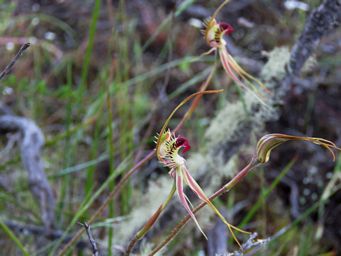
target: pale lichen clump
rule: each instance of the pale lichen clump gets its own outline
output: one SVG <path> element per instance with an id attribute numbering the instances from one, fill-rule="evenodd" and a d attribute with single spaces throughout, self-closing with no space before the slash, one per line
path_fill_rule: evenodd
<path id="1" fill-rule="evenodd" d="M 207 129 L 205 133 L 205 137 L 207 140 L 207 148 L 215 147 L 220 144 L 225 142 L 227 140 L 231 139 L 234 135 L 238 126 L 247 116 L 243 107 L 243 105 L 240 101 L 235 103 L 226 103 L 225 106 L 210 123 L 210 125 Z M 252 98 L 249 100 L 253 100 Z"/>
<path id="2" fill-rule="evenodd" d="M 123 245 L 129 240 L 134 232 L 143 225 L 146 221 L 158 207 L 163 199 L 167 197 L 168 193 L 172 186 L 168 176 L 163 176 L 158 178 L 158 180 L 149 182 L 147 191 L 143 191 L 135 189 L 131 192 L 133 193 L 131 197 L 133 201 L 131 202 L 134 206 L 134 210 L 131 213 L 126 219 L 119 223 L 115 225 L 115 230 L 114 243 L 118 244 Z"/>
<path id="3" fill-rule="evenodd" d="M 289 63 L 290 55 L 290 50 L 286 47 L 280 47 L 273 49 L 271 52 L 267 53 L 268 60 L 266 64 L 264 66 L 260 74 L 264 81 L 268 81 L 267 84 L 271 83 L 271 78 L 282 79 L 286 75 L 285 66 Z"/>

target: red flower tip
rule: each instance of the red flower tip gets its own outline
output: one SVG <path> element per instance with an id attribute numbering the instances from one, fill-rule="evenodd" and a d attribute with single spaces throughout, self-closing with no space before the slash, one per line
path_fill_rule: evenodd
<path id="1" fill-rule="evenodd" d="M 191 147 L 188 140 L 184 137 L 180 136 L 176 139 L 175 146 L 178 147 L 183 147 L 183 149 L 182 153 L 185 153 L 191 149 Z"/>
<path id="2" fill-rule="evenodd" d="M 217 23 L 219 24 L 219 27 L 224 33 L 225 34 L 229 35 L 233 33 L 234 32 L 234 28 L 228 23 L 222 22 Z"/>

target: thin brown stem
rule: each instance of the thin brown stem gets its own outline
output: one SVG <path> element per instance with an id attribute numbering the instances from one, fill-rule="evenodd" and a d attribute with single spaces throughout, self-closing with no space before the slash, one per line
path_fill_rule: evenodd
<path id="1" fill-rule="evenodd" d="M 182 128 L 182 127 L 184 123 L 191 115 L 197 107 L 203 95 L 201 94 L 199 95 L 198 95 L 194 98 L 190 107 L 185 114 L 179 123 L 173 131 L 175 133 Z M 211 80 L 216 69 L 216 65 L 214 65 L 208 77 L 207 78 L 200 87 L 198 92 L 202 92 L 205 91 L 209 84 Z"/>
<path id="2" fill-rule="evenodd" d="M 15 56 L 11 61 L 0 74 L 0 80 L 4 78 L 6 75 L 10 73 L 13 67 L 16 62 L 27 48 L 30 46 L 30 43 L 26 43 L 22 45 L 18 52 Z"/>
<path id="3" fill-rule="evenodd" d="M 228 191 L 241 181 L 248 173 L 258 165 L 255 157 L 253 157 L 248 165 L 243 168 L 236 176 L 221 188 L 212 195 L 209 197 L 209 201 L 211 201 L 220 196 L 224 193 Z M 188 214 L 177 224 L 166 238 L 156 247 L 155 247 L 149 255 L 150 256 L 154 255 L 158 252 L 172 240 L 182 229 L 185 225 L 191 218 L 189 214 Z M 207 202 L 203 202 L 194 208 L 192 212 L 196 213 L 206 205 L 207 205 Z"/>
<path id="4" fill-rule="evenodd" d="M 124 255 L 127 256 L 129 256 L 130 255 L 138 240 L 136 236 L 134 236 L 134 237 L 130 242 L 128 246 Z"/>

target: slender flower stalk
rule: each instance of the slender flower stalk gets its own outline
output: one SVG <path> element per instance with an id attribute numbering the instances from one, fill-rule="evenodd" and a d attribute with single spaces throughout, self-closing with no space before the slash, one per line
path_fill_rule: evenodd
<path id="1" fill-rule="evenodd" d="M 193 100 L 191 105 L 182 119 L 173 131 L 174 132 L 176 133 L 187 119 L 189 118 L 197 107 L 203 95 L 202 94 L 198 94 Z M 204 91 L 206 91 L 207 88 L 212 79 L 214 73 L 216 69 L 216 65 L 214 64 L 209 75 L 206 79 L 201 85 L 198 91 L 200 93 Z"/>
<path id="2" fill-rule="evenodd" d="M 174 182 L 171 190 L 165 202 L 160 205 L 159 207 L 148 220 L 144 226 L 137 232 L 135 236 L 129 243 L 126 250 L 125 255 L 130 255 L 134 247 L 138 240 L 141 240 L 149 231 L 153 226 L 163 211 L 169 203 L 171 200 L 176 190 L 176 186 Z"/>
<path id="3" fill-rule="evenodd" d="M 204 21 L 204 28 L 202 31 L 206 42 L 211 48 L 205 55 L 210 53 L 214 51 L 218 51 L 221 63 L 224 69 L 227 74 L 234 82 L 245 90 L 249 91 L 258 98 L 261 102 L 265 104 L 264 100 L 264 94 L 263 96 L 258 87 L 259 87 L 266 92 L 270 92 L 262 82 L 251 75 L 241 67 L 234 59 L 228 51 L 226 47 L 226 42 L 224 39 L 224 35 L 230 35 L 234 32 L 234 28 L 230 24 L 223 22 L 217 22 L 216 17 L 221 9 L 230 1 L 226 0 L 219 6 L 212 16 Z"/>

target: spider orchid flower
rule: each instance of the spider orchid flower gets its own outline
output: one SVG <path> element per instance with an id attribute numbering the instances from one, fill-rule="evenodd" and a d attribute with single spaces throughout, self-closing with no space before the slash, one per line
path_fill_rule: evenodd
<path id="1" fill-rule="evenodd" d="M 224 1 L 218 8 L 212 16 L 204 21 L 204 27 L 202 31 L 206 42 L 211 48 L 206 54 L 209 54 L 214 51 L 218 51 L 221 63 L 225 71 L 230 78 L 238 85 L 244 89 L 249 91 L 258 98 L 261 102 L 265 104 L 263 100 L 264 96 L 260 93 L 259 86 L 264 92 L 269 92 L 269 91 L 262 82 L 257 79 L 244 70 L 235 60 L 228 51 L 226 47 L 226 42 L 224 39 L 224 35 L 230 35 L 234 32 L 234 28 L 230 24 L 223 22 L 217 22 L 216 17 L 218 13 L 222 8 L 228 1 Z"/>
<path id="2" fill-rule="evenodd" d="M 182 204 L 195 223 L 198 228 L 207 240 L 207 237 L 200 226 L 194 214 L 191 209 L 190 204 L 191 204 L 184 192 L 184 184 L 188 185 L 193 192 L 197 195 L 199 199 L 207 203 L 209 206 L 215 213 L 225 224 L 228 228 L 232 236 L 239 246 L 242 247 L 235 235 L 233 230 L 235 230 L 247 234 L 251 234 L 248 232 L 240 229 L 230 224 L 226 220 L 219 211 L 213 204 L 206 195 L 202 189 L 199 185 L 191 175 L 187 167 L 185 158 L 180 155 L 180 152 L 183 153 L 187 152 L 191 147 L 188 141 L 185 137 L 180 136 L 176 137 L 169 129 L 160 138 L 160 146 L 158 156 L 162 164 L 170 169 L 169 175 L 175 180 L 177 194 Z"/>
<path id="3" fill-rule="evenodd" d="M 171 158 L 172 154 L 169 154 L 170 150 L 169 148 L 172 141 L 174 145 L 175 137 L 171 132 L 167 129 L 169 122 L 178 109 L 192 99 L 197 99 L 197 97 L 206 94 L 215 94 L 223 92 L 223 90 L 210 90 L 206 91 L 204 90 L 196 93 L 192 94 L 179 103 L 178 105 L 171 113 L 167 118 L 161 129 L 160 133 L 155 137 L 156 149 L 156 153 L 158 160 L 168 167 L 172 170 L 175 170 L 176 165 L 172 166 L 172 160 L 174 163 L 174 159 Z M 151 228 L 154 224 L 162 212 L 167 206 L 176 191 L 176 184 L 174 179 L 173 186 L 167 198 L 159 207 L 156 211 L 147 222 L 137 233 L 131 245 L 133 247 L 136 241 L 142 239 L 145 235 Z M 183 154 L 190 149 L 190 146 L 187 139 L 180 137 L 176 139 L 176 143 L 173 149 L 179 151 L 180 146 L 182 149 Z M 187 113 L 191 112 L 196 108 L 192 106 Z M 186 114 L 182 121 L 183 122 L 189 116 Z M 177 130 L 179 126 L 174 130 Z"/>

